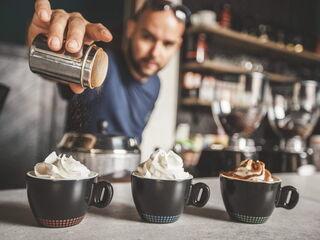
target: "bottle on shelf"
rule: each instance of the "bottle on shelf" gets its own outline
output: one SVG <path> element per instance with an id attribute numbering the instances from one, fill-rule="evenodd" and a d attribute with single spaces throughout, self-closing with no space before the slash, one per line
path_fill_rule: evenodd
<path id="1" fill-rule="evenodd" d="M 231 28 L 232 15 L 231 12 L 231 5 L 229 4 L 224 4 L 220 13 L 220 17 L 219 22 L 220 26 L 226 28 Z"/>
<path id="2" fill-rule="evenodd" d="M 199 100 L 200 100 L 204 101 L 209 102 L 213 101 L 214 95 L 214 85 L 215 81 L 214 77 L 210 76 L 204 76 L 202 80 L 201 85 L 199 91 Z"/>
<path id="3" fill-rule="evenodd" d="M 207 37 L 205 33 L 200 33 L 198 36 L 196 51 L 196 62 L 201 63 L 203 63 L 206 59 L 207 61 L 208 55 L 208 50 Z"/>
<path id="4" fill-rule="evenodd" d="M 186 47 L 186 53 L 185 58 L 187 62 L 192 62 L 203 63 L 208 57 L 208 50 L 207 35 L 204 33 L 200 33 L 196 35 L 192 34 L 188 34 L 187 36 Z"/>
<path id="5" fill-rule="evenodd" d="M 201 84 L 201 80 L 202 76 L 199 73 L 187 72 L 184 74 L 182 86 L 183 87 L 182 92 L 182 97 L 187 98 L 198 98 L 199 94 L 199 89 Z"/>
<path id="6" fill-rule="evenodd" d="M 263 24 L 259 24 L 258 28 L 259 36 L 260 41 L 265 42 L 269 41 L 269 37 L 270 27 L 267 25 Z"/>
<path id="7" fill-rule="evenodd" d="M 188 32 L 186 33 L 185 42 L 185 61 L 188 62 L 195 62 L 196 60 L 196 49 L 197 35 L 196 35 L 192 33 Z"/>

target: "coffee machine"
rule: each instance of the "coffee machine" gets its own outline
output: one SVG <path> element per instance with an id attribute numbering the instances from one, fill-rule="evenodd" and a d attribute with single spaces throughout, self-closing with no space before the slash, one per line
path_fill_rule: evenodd
<path id="1" fill-rule="evenodd" d="M 273 172 L 294 172 L 298 171 L 301 175 L 307 174 L 315 170 L 315 168 L 312 164 L 313 158 L 313 150 L 307 146 L 307 139 L 311 134 L 316 124 L 320 114 L 319 105 L 320 96 L 319 85 L 316 81 L 310 80 L 300 80 L 302 81 L 290 82 L 276 82 L 270 83 L 270 102 L 268 112 L 268 120 L 273 130 L 280 139 L 279 144 L 274 146 L 270 149 L 264 149 L 260 155 L 266 162 L 267 167 Z"/>
<path id="2" fill-rule="evenodd" d="M 213 176 L 218 176 L 221 171 L 233 170 L 243 160 L 247 158 L 255 159 L 259 159 L 259 153 L 261 150 L 261 146 L 257 146 L 255 141 L 251 136 L 259 126 L 262 120 L 265 116 L 267 112 L 267 97 L 269 85 L 268 81 L 264 74 L 260 72 L 251 72 L 251 73 L 236 75 L 227 75 L 221 80 L 215 80 L 214 91 L 214 95 L 212 103 L 212 110 L 213 118 L 217 128 L 225 132 L 229 138 L 228 146 L 223 146 L 215 144 L 203 150 L 197 167 L 198 177 Z"/>

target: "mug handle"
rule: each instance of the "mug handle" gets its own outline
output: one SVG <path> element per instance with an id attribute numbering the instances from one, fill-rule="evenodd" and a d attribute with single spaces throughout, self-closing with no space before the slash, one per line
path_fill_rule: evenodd
<path id="1" fill-rule="evenodd" d="M 201 183 L 191 184 L 191 189 L 188 201 L 187 200 L 187 205 L 192 205 L 198 207 L 202 207 L 208 202 L 210 195 L 210 189 L 206 184 L 199 182 Z M 202 189 L 202 192 L 199 200 L 199 194 Z"/>
<path id="2" fill-rule="evenodd" d="M 113 196 L 113 188 L 111 184 L 109 182 L 105 181 L 99 181 L 101 182 L 93 183 L 93 191 L 91 200 L 89 204 L 90 206 L 94 206 L 98 208 L 103 208 L 107 206 L 111 201 Z"/>
<path id="3" fill-rule="evenodd" d="M 287 209 L 291 209 L 295 207 L 298 202 L 299 198 L 299 194 L 296 188 L 292 186 L 286 186 L 281 188 L 280 189 L 279 194 L 278 194 L 276 203 L 276 207 L 281 207 Z M 291 192 L 291 195 L 289 200 L 287 199 L 290 192 Z"/>

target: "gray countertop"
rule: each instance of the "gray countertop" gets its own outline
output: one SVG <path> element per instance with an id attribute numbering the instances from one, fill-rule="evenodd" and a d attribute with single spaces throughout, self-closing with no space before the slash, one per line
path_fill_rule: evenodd
<path id="1" fill-rule="evenodd" d="M 0 191 L 0 239 L 5 240 L 34 239 L 32 240 L 68 239 L 72 240 L 87 239 L 176 239 L 260 239 L 309 239 L 320 240 L 320 173 L 307 177 L 303 177 L 292 174 L 277 174 L 282 180 L 282 185 L 292 185 L 299 189 L 300 195 L 300 200 L 297 206 L 291 210 L 286 210 L 281 208 L 275 209 L 270 219 L 265 224 L 254 225 L 232 222 L 225 211 L 220 193 L 219 182 L 218 178 L 197 179 L 193 182 L 203 181 L 211 187 L 211 198 L 204 208 L 187 207 L 183 215 L 177 222 L 170 224 L 151 224 L 142 222 L 138 215 L 133 202 L 129 183 L 120 183 L 114 184 L 114 197 L 110 206 L 104 209 L 91 208 L 83 221 L 78 225 L 68 228 L 50 229 L 37 226 L 29 207 L 25 190 L 12 190 Z"/>

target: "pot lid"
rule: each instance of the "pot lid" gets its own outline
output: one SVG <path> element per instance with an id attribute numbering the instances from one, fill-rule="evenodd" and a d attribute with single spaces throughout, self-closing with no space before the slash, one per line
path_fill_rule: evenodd
<path id="1" fill-rule="evenodd" d="M 57 147 L 64 150 L 73 151 L 102 153 L 105 152 L 123 153 L 127 152 L 136 153 L 140 153 L 139 147 L 137 142 L 135 138 L 132 138 L 124 136 L 115 135 L 99 134 L 84 133 L 68 132 L 70 133 L 65 133 L 60 142 L 58 143 Z"/>
<path id="2" fill-rule="evenodd" d="M 96 153 L 136 153 L 140 154 L 139 146 L 135 138 L 128 137 L 119 135 L 112 135 L 107 133 L 107 129 L 108 123 L 103 119 L 97 122 L 97 129 L 99 133 L 95 134 L 89 133 L 83 133 L 73 132 L 65 133 L 63 137 L 57 147 L 64 150 L 71 151 L 85 152 Z"/>

